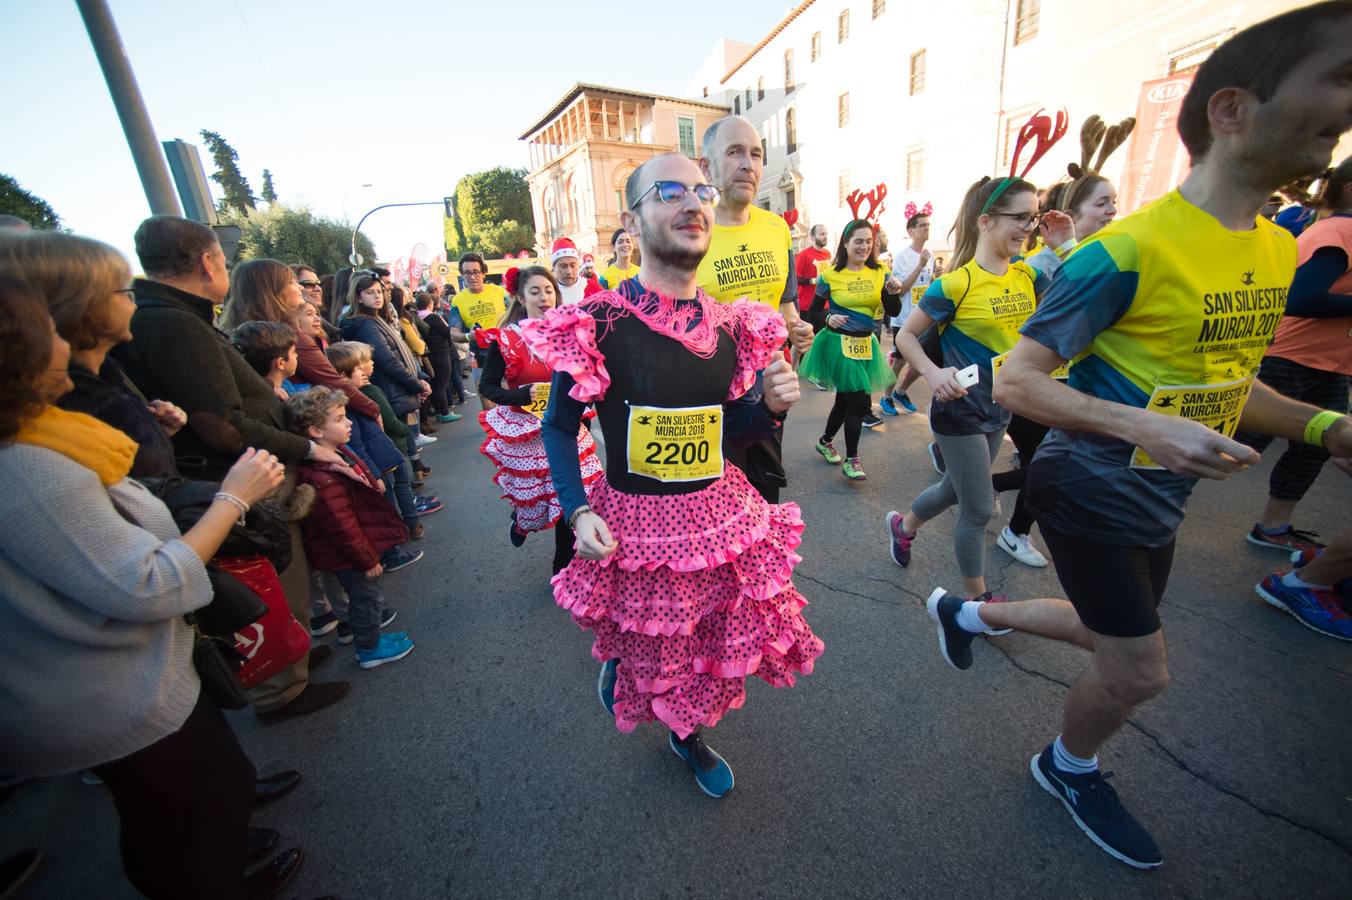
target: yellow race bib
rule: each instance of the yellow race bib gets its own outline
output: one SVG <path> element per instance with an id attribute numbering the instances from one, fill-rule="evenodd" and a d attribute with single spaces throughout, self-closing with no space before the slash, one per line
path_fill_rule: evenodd
<path id="1" fill-rule="evenodd" d="M 994 357 L 991 359 L 993 377 L 999 374 L 1012 350 Z M 1069 363 L 1062 363 L 1064 364 L 1048 373 L 1053 379 L 1066 380 L 1069 376 Z"/>
<path id="2" fill-rule="evenodd" d="M 531 389 L 531 403 L 523 407 L 524 411 L 541 419 L 545 413 L 549 403 L 551 388 L 551 382 L 533 383 Z"/>
<path id="3" fill-rule="evenodd" d="M 918 307 L 922 299 L 929 286 L 928 284 L 921 285 L 917 284 L 912 287 L 911 291 L 912 305 Z"/>
<path id="4" fill-rule="evenodd" d="M 680 408 L 671 408 L 631 405 L 629 410 L 627 452 L 629 473 L 664 481 L 680 482 L 705 480 L 720 477 L 723 472 L 722 438 L 723 428 L 723 409 L 721 405 Z"/>
<path id="5" fill-rule="evenodd" d="M 873 336 L 854 336 L 841 334 L 842 354 L 845 358 L 854 360 L 869 361 L 873 360 Z"/>
<path id="6" fill-rule="evenodd" d="M 1154 389 L 1146 408 L 1157 414 L 1187 418 L 1205 425 L 1228 438 L 1234 436 L 1243 409 L 1251 390 L 1254 376 L 1218 384 L 1182 386 L 1159 386 Z M 1164 469 L 1138 446 L 1134 451 L 1130 464 L 1132 468 L 1153 469 Z"/>

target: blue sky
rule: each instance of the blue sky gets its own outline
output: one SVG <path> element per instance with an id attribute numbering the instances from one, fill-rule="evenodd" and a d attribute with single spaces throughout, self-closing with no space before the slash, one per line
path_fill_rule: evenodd
<path id="1" fill-rule="evenodd" d="M 159 140 L 179 138 L 200 145 L 201 129 L 217 130 L 230 141 L 256 194 L 264 167 L 271 169 L 281 201 L 307 203 L 323 214 L 342 217 L 344 202 L 353 219 L 379 203 L 440 199 L 464 173 L 499 165 L 526 166 L 526 146 L 515 138 L 578 80 L 679 94 L 721 35 L 755 43 L 773 27 L 791 5 L 787 0 L 692 0 L 683 4 L 499 2 L 300 0 L 109 0 Z M 131 252 L 131 235 L 148 208 L 117 118 L 74 0 L 0 0 L 7 41 L 0 57 L 0 82 L 8 86 L 0 130 L 0 170 L 51 204 L 70 228 Z M 383 258 L 406 253 L 418 242 L 440 248 L 440 210 L 430 207 L 377 212 L 365 227 Z"/>

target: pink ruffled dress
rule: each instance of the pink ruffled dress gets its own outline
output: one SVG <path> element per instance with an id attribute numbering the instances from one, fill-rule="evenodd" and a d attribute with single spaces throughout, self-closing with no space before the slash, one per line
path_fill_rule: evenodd
<path id="1" fill-rule="evenodd" d="M 518 406 L 500 405 L 479 414 L 479 421 L 487 436 L 479 450 L 495 464 L 497 470 L 492 479 L 513 507 L 517 528 L 526 533 L 545 530 L 556 525 L 561 517 L 561 508 L 552 482 L 541 436 L 542 409 L 535 411 Z M 549 383 L 553 373 L 528 347 L 517 324 L 480 333 L 484 341 L 497 344 L 506 365 L 506 384 L 509 389 L 536 383 Z M 578 456 L 584 484 L 589 486 L 603 476 L 593 437 L 586 427 L 580 427 L 578 435 Z"/>
<path id="2" fill-rule="evenodd" d="M 596 636 L 591 653 L 599 661 L 619 659 L 614 708 L 617 728 L 626 733 L 642 722 L 659 720 L 683 739 L 698 727 L 716 725 L 726 712 L 745 704 L 745 677 L 753 675 L 776 687 L 792 687 L 797 674 L 810 674 L 823 646 L 801 614 L 807 603 L 791 582 L 804 527 L 797 504 L 768 505 L 734 465 L 726 465 L 719 476 L 689 485 L 661 483 L 632 474 L 626 439 L 630 404 L 679 409 L 721 404 L 741 396 L 754 384 L 756 373 L 774 360 L 785 340 L 783 320 L 771 307 L 746 301 L 723 306 L 700 292 L 697 301 L 675 301 L 629 287 L 627 295 L 611 290 L 531 321 L 523 331 L 537 354 L 555 370 L 569 373 L 576 383 L 569 393 L 577 401 L 595 404 L 607 443 L 607 474 L 591 488 L 588 501 L 619 543 L 617 551 L 601 562 L 576 558 L 552 580 L 556 602 Z"/>

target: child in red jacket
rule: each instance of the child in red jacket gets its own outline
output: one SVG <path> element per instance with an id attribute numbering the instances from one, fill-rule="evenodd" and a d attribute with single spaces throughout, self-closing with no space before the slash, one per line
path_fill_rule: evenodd
<path id="1" fill-rule="evenodd" d="M 285 404 L 289 430 L 341 455 L 344 463 L 303 462 L 299 468 L 299 480 L 316 488 L 315 504 L 301 524 L 305 548 L 312 568 L 333 571 L 350 599 L 349 619 L 360 667 L 366 669 L 402 659 L 415 647 L 405 632 L 381 634 L 382 624 L 389 624 L 380 583 L 382 551 L 409 539 L 400 515 L 383 496 L 384 484 L 347 446 L 352 426 L 345 413 L 346 395 L 322 386 L 290 396 Z"/>

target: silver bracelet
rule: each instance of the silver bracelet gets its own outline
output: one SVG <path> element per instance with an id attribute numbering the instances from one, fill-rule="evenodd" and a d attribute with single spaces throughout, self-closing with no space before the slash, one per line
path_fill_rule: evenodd
<path id="1" fill-rule="evenodd" d="M 592 508 L 588 505 L 584 504 L 576 508 L 569 516 L 567 522 L 567 526 L 571 529 L 575 529 L 577 521 L 582 514 L 593 512 Z"/>
<path id="2" fill-rule="evenodd" d="M 242 526 L 245 525 L 245 517 L 250 507 L 241 499 L 231 494 L 223 492 L 218 492 L 213 497 L 213 501 L 223 500 L 236 507 L 239 512 L 238 524 Z"/>

